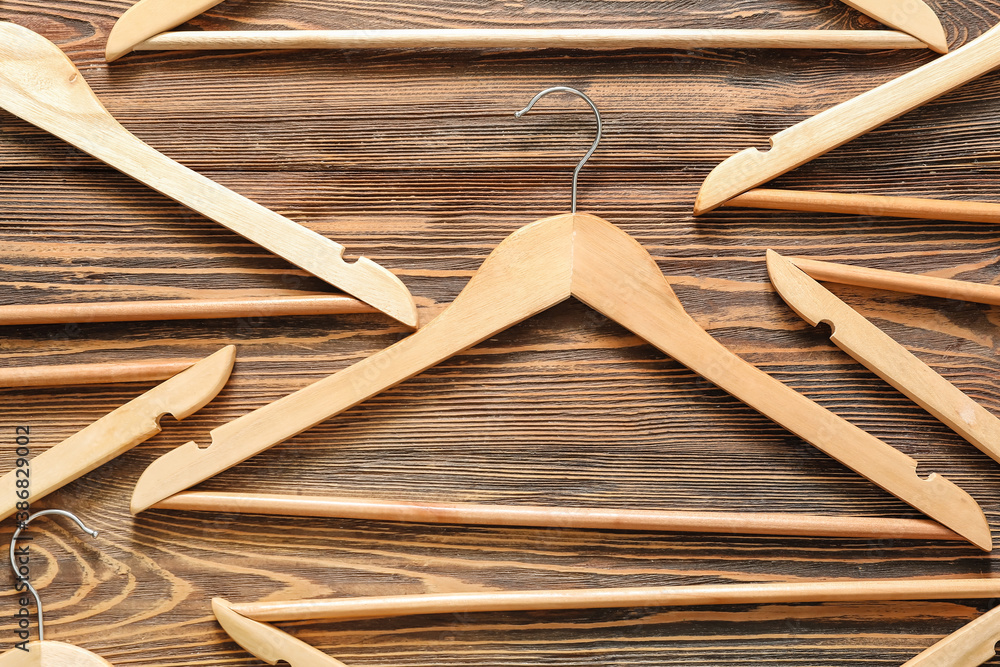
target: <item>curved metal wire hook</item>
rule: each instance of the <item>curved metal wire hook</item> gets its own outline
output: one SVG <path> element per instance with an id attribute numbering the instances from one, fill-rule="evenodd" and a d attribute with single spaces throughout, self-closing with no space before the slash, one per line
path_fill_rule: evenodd
<path id="1" fill-rule="evenodd" d="M 96 538 L 99 532 L 90 529 L 75 515 L 66 511 L 57 509 L 41 510 L 31 515 L 24 522 L 20 523 L 12 537 L 9 552 L 11 567 L 17 582 L 22 580 L 35 599 L 38 617 L 38 627 L 39 641 L 44 641 L 43 616 L 42 605 L 39 594 L 27 578 L 20 573 L 15 562 L 15 554 L 16 542 L 22 531 L 30 522 L 39 517 L 47 515 L 55 514 L 72 519 L 85 532 Z"/>
<path id="2" fill-rule="evenodd" d="M 580 172 L 586 163 L 596 150 L 602 138 L 602 121 L 600 113 L 592 100 L 584 93 L 573 88 L 559 86 L 544 90 L 537 94 L 525 108 L 515 113 L 515 118 L 520 118 L 532 109 L 536 102 L 546 95 L 555 92 L 563 92 L 575 95 L 587 102 L 595 114 L 597 123 L 597 135 L 592 146 L 578 165 L 573 173 L 572 192 L 572 200 L 571 213 L 577 213 L 577 200 L 578 178 Z"/>

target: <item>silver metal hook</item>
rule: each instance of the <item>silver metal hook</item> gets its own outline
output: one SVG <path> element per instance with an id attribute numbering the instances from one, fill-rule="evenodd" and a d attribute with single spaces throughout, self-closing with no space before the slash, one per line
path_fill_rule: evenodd
<path id="1" fill-rule="evenodd" d="M 531 110 L 537 101 L 546 95 L 555 92 L 564 92 L 578 96 L 588 103 L 595 115 L 597 123 L 597 133 L 594 143 L 575 169 L 573 176 L 572 189 L 572 200 L 571 213 L 577 213 L 577 200 L 578 178 L 580 172 L 586 163 L 596 150 L 601 140 L 602 134 L 602 121 L 600 113 L 592 100 L 584 93 L 573 88 L 559 86 L 544 90 L 537 94 L 525 108 L 515 113 L 515 117 L 519 118 Z"/>
<path id="2" fill-rule="evenodd" d="M 15 563 L 15 551 L 17 539 L 30 522 L 39 517 L 54 514 L 72 519 L 85 532 L 96 538 L 99 532 L 90 529 L 75 515 L 66 511 L 57 509 L 41 510 L 31 515 L 24 522 L 20 523 L 12 537 L 9 552 L 11 567 L 17 582 L 22 580 L 35 599 L 38 617 L 38 627 L 39 641 L 44 641 L 43 616 L 42 604 L 38 593 L 26 576 L 22 576 Z"/>

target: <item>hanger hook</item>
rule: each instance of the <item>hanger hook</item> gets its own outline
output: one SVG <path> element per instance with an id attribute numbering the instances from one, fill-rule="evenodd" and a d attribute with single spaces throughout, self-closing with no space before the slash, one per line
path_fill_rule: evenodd
<path id="1" fill-rule="evenodd" d="M 577 166 L 573 174 L 572 191 L 572 200 L 571 213 L 577 213 L 577 199 L 578 175 L 586 163 L 596 150 L 601 140 L 602 134 L 602 121 L 600 113 L 594 103 L 587 95 L 580 91 L 569 87 L 558 86 L 541 91 L 535 96 L 525 108 L 515 113 L 515 117 L 519 118 L 531 110 L 535 103 L 548 94 L 556 92 L 564 92 L 578 96 L 588 103 L 596 117 L 597 127 L 596 137 L 592 146 Z"/>
<path id="2" fill-rule="evenodd" d="M 39 641 L 44 641 L 43 616 L 42 604 L 38 593 L 26 576 L 22 576 L 18 570 L 15 560 L 15 553 L 16 543 L 21 532 L 35 519 L 42 516 L 55 514 L 72 519 L 85 532 L 96 538 L 99 532 L 90 529 L 75 515 L 67 511 L 56 509 L 49 509 L 37 512 L 28 517 L 25 521 L 20 523 L 12 536 L 9 553 L 11 566 L 16 581 L 23 581 L 35 599 L 38 617 L 38 627 Z"/>

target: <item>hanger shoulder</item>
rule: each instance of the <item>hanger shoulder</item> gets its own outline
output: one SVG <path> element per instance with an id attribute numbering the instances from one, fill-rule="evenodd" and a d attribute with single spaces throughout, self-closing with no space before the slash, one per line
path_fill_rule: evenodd
<path id="1" fill-rule="evenodd" d="M 905 663 L 902 667 L 977 667 L 996 656 L 996 645 L 1000 639 L 1000 606 L 984 614 Z"/>
<path id="2" fill-rule="evenodd" d="M 219 4 L 224 0 L 140 0 L 123 14 L 114 25 L 108 37 L 106 48 L 106 61 L 111 62 L 131 52 L 135 45 L 157 34 L 173 28 Z"/>
<path id="3" fill-rule="evenodd" d="M 231 638 L 253 656 L 271 665 L 286 661 L 291 667 L 346 667 L 343 663 L 269 624 L 252 620 L 231 610 L 229 602 L 221 598 L 213 598 L 212 609 L 219 623 Z"/>
<path id="4" fill-rule="evenodd" d="M 843 0 L 845 4 L 872 17 L 884 24 L 907 33 L 926 43 L 931 49 L 940 53 L 948 53 L 947 37 L 939 18 L 932 8 L 922 0 Z"/>
<path id="5" fill-rule="evenodd" d="M 211 431 L 212 444 L 203 450 L 192 441 L 155 460 L 139 479 L 132 496 L 132 512 L 137 513 L 260 452 L 342 412 L 481 341 L 570 297 L 573 217 L 559 216 L 536 222 L 512 234 L 495 249 L 453 303 L 420 330 L 392 346 L 307 387 Z"/>
<path id="6" fill-rule="evenodd" d="M 763 153 L 754 147 L 737 153 L 720 164 L 708 175 L 697 196 L 694 211 L 696 215 L 711 211 L 742 192 L 762 184 L 823 154 L 855 138 L 1000 66 L 1000 24 L 957 50 L 861 95 L 809 118 L 771 137 L 771 149 Z"/>
<path id="7" fill-rule="evenodd" d="M 19 481 L 26 479 L 25 473 L 30 474 L 30 503 L 78 478 L 160 432 L 159 419 L 168 412 L 181 421 L 212 401 L 226 383 L 234 366 L 235 346 L 227 346 L 119 408 L 69 438 L 30 460 L 29 466 L 15 468 L 0 479 L 0 520 L 15 513 L 19 498 Z"/>
<path id="8" fill-rule="evenodd" d="M 416 307 L 408 290 L 395 275 L 364 256 L 349 265 L 343 258 L 343 246 L 266 208 L 181 165 L 144 143 L 119 124 L 103 106 L 74 65 L 57 46 L 32 31 L 11 23 L 1 23 L 0 28 L 0 107 L 47 131 L 170 198 L 196 211 L 375 307 L 408 326 L 417 325 Z"/>
<path id="9" fill-rule="evenodd" d="M 982 511 L 974 499 L 950 481 L 935 474 L 923 480 L 916 473 L 918 462 L 831 412 L 736 356 L 712 337 L 686 313 L 653 259 L 633 238 L 597 217 L 580 217 L 575 250 L 574 296 L 626 327 L 700 375 L 894 495 L 957 532 L 984 550 L 992 549 L 990 528 Z"/>

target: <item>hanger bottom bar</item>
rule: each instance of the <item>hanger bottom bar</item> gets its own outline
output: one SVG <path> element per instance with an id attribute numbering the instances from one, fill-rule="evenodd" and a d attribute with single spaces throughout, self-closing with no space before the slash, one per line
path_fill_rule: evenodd
<path id="1" fill-rule="evenodd" d="M 0 368 L 0 388 L 48 387 L 114 383 L 126 383 L 155 381 L 168 379 L 194 365 L 195 361 L 151 361 L 147 362 L 107 363 Z"/>
<path id="2" fill-rule="evenodd" d="M 760 535 L 964 541 L 962 537 L 934 521 L 869 517 L 835 517 L 773 513 L 740 513 L 604 509 L 539 506 L 506 506 L 451 503 L 404 502 L 334 497 L 214 492 L 182 492 L 153 505 L 155 509 L 185 510 L 443 524 L 512 526 Z"/>
<path id="3" fill-rule="evenodd" d="M 397 48 L 557 48 L 590 49 L 658 48 L 667 49 L 735 48 L 814 49 L 855 49 L 868 50 L 929 48 L 926 44 L 902 32 L 882 30 L 790 30 L 726 29 L 710 30 L 649 29 L 401 29 L 397 30 L 195 31 L 162 33 L 136 45 L 133 50 L 326 49 Z"/>

